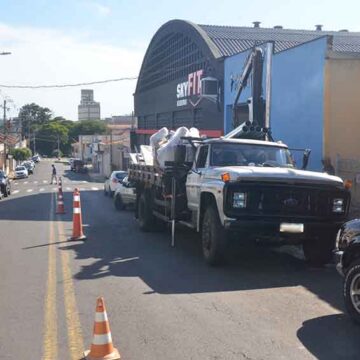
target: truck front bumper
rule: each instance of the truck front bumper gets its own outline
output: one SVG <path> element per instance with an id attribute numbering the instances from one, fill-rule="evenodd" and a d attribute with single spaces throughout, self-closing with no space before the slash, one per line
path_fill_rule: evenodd
<path id="1" fill-rule="evenodd" d="M 343 223 L 341 222 L 323 222 L 317 221 L 311 222 L 300 219 L 292 220 L 287 219 L 265 220 L 255 219 L 257 220 L 230 219 L 226 219 L 223 226 L 229 231 L 244 234 L 258 239 L 265 238 L 271 238 L 274 240 L 289 240 L 290 243 L 295 242 L 301 242 L 302 239 L 308 238 L 329 232 L 335 234 Z M 289 231 L 286 231 L 286 227 L 282 226 L 290 224 Z M 291 225 L 295 225 L 292 230 Z M 297 225 L 304 225 L 302 226 L 295 226 Z"/>

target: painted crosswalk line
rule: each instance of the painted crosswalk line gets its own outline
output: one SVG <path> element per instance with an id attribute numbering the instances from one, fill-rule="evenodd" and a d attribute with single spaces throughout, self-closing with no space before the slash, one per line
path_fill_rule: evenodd
<path id="1" fill-rule="evenodd" d="M 94 191 L 95 191 L 99 190 L 99 188 L 95 187 L 90 188 Z"/>
<path id="2" fill-rule="evenodd" d="M 27 189 L 28 194 L 29 193 L 33 192 L 33 189 Z"/>
<path id="3" fill-rule="evenodd" d="M 12 191 L 12 194 L 16 194 L 19 193 L 19 190 L 16 190 Z"/>
<path id="4" fill-rule="evenodd" d="M 40 188 L 39 191 L 42 192 L 46 189 L 43 188 Z"/>

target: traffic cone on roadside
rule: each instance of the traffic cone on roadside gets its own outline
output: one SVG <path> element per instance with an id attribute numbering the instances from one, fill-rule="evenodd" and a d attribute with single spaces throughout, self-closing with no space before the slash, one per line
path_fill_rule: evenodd
<path id="1" fill-rule="evenodd" d="M 61 177 L 59 177 L 58 186 L 58 201 L 60 197 L 60 194 L 63 198 L 62 184 L 61 179 Z"/>
<path id="2" fill-rule="evenodd" d="M 121 358 L 118 350 L 113 346 L 111 333 L 108 319 L 105 306 L 104 300 L 101 296 L 97 301 L 94 326 L 93 333 L 93 338 L 90 350 L 85 351 L 84 356 L 86 360 L 116 360 Z"/>
<path id="3" fill-rule="evenodd" d="M 80 240 L 84 240 L 87 238 L 86 237 L 83 232 L 82 219 L 81 211 L 80 194 L 79 190 L 77 188 L 74 190 L 73 199 L 73 228 L 72 235 L 73 236 L 68 239 L 74 241 Z"/>
<path id="4" fill-rule="evenodd" d="M 57 214 L 65 214 L 64 203 L 63 199 L 63 195 L 62 192 L 58 194 L 57 208 L 56 213 Z"/>

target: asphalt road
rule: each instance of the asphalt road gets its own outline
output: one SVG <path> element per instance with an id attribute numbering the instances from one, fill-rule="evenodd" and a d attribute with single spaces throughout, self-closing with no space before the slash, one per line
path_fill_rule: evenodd
<path id="1" fill-rule="evenodd" d="M 111 199 L 103 195 L 102 184 L 91 182 L 87 175 L 76 175 L 67 171 L 68 167 L 57 163 L 58 172 L 63 174 L 66 215 L 55 215 L 55 185 L 49 185 L 51 162 L 43 161 L 29 178 L 12 182 L 13 194 L 0 202 L 0 359 L 81 359 L 83 350 L 90 348 L 96 299 L 99 295 L 105 298 L 114 343 L 124 360 L 241 359 L 360 359 L 360 328 L 354 325 L 343 312 L 342 281 L 332 266 L 321 269 L 309 269 L 302 260 L 285 253 L 262 248 L 234 248 L 229 265 L 222 268 L 209 268 L 203 262 L 198 238 L 190 232 L 183 230 L 178 231 L 176 249 L 171 248 L 168 232 L 141 234 L 131 211 L 116 212 Z M 72 192 L 75 187 L 80 187 L 84 230 L 89 239 L 84 242 L 70 242 L 66 239 L 71 233 L 71 220 Z"/>

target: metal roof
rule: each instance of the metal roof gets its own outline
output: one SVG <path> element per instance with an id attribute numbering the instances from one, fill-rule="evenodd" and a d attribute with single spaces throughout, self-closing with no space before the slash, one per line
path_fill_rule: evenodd
<path id="1" fill-rule="evenodd" d="M 275 52 L 279 52 L 325 36 L 333 36 L 332 50 L 338 52 L 351 52 L 360 53 L 360 32 L 327 31 L 319 30 L 299 30 L 272 28 L 250 27 L 218 26 L 216 25 L 198 25 L 208 36 L 219 50 L 223 56 L 230 56 L 251 48 L 255 45 L 268 41 L 275 41 Z"/>

